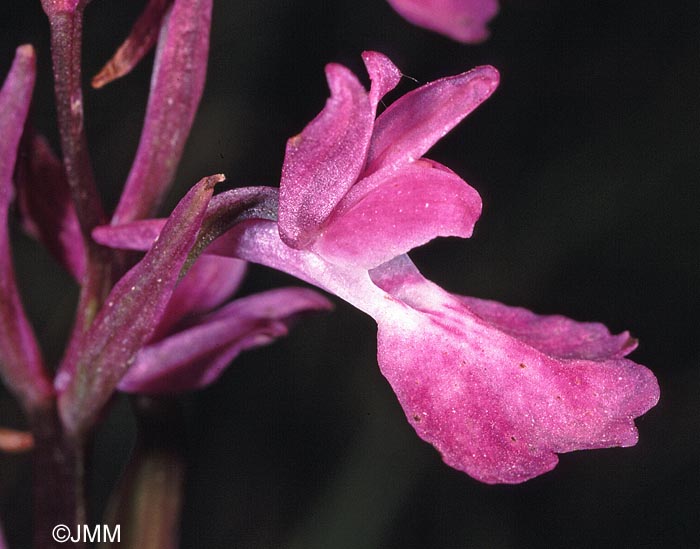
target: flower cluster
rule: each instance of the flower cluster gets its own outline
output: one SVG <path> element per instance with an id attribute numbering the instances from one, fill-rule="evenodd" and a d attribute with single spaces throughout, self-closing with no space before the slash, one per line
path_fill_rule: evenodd
<path id="1" fill-rule="evenodd" d="M 332 302 L 312 288 L 284 287 L 234 299 L 250 261 L 288 273 L 328 293 L 339 297 L 374 318 L 378 326 L 377 359 L 411 426 L 443 455 L 444 462 L 485 483 L 520 483 L 552 469 L 560 452 L 631 445 L 638 439 L 634 421 L 659 401 L 658 382 L 648 369 L 625 358 L 637 345 L 627 332 L 613 336 L 601 323 L 582 323 L 557 315 L 540 315 L 484 299 L 453 295 L 423 277 L 407 254 L 436 237 L 470 237 L 483 207 L 479 194 L 451 169 L 425 157 L 430 148 L 497 90 L 500 74 L 490 65 L 428 83 L 400 97 L 378 115 L 382 99 L 399 84 L 402 72 L 384 55 L 370 50 L 362 55 L 371 83 L 368 91 L 347 67 L 329 63 L 325 71 L 331 95 L 322 111 L 300 133 L 288 140 L 279 186 L 239 188 L 213 195 L 224 175 L 211 175 L 194 184 L 166 219 L 154 218 L 173 182 L 205 83 L 213 0 L 149 0 L 125 42 L 92 82 L 96 89 L 128 73 L 150 49 L 156 49 L 149 99 L 139 145 L 118 203 L 111 216 L 105 212 L 92 169 L 84 127 L 80 64 L 84 0 L 41 0 L 50 22 L 61 159 L 27 121 L 37 68 L 32 46 L 21 46 L 0 91 L 0 378 L 26 411 L 33 435 L 0 426 L 0 451 L 25 451 L 36 445 L 35 471 L 46 482 L 35 481 L 51 498 L 37 497 L 37 514 L 47 525 L 80 523 L 85 518 L 81 484 L 87 444 L 110 401 L 119 391 L 148 397 L 134 400 L 162 403 L 180 392 L 195 390 L 214 382 L 241 351 L 269 343 L 287 333 L 292 322 L 308 311 L 329 311 Z M 56 367 L 47 367 L 20 298 L 10 252 L 10 208 L 16 203 L 22 228 L 39 241 L 74 278 L 80 288 L 74 327 Z M 498 10 L 497 0 L 388 0 L 407 20 L 463 42 L 479 42 L 488 36 L 486 25 Z M 162 546 L 175 545 L 172 516 L 157 515 L 171 527 Z M 125 475 L 129 494 L 149 475 Z M 64 510 L 45 503 L 56 498 L 52 488 L 67 498 Z M 38 529 L 37 546 L 51 546 L 45 538 L 49 528 Z M 134 453 L 148 461 L 148 447 Z M 170 467 L 179 482 L 181 468 Z"/>
<path id="2" fill-rule="evenodd" d="M 78 54 L 83 2 L 45 1 L 44 8 L 51 21 L 63 162 L 54 155 L 46 140 L 25 124 L 35 77 L 35 55 L 31 46 L 20 46 L 0 96 L 0 124 L 6 137 L 0 149 L 0 314 L 0 375 L 31 415 L 57 401 L 64 428 L 75 436 L 91 430 L 115 390 L 153 394 L 172 393 L 199 388 L 213 381 L 241 350 L 266 344 L 287 333 L 290 322 L 304 311 L 329 309 L 329 301 L 309 289 L 283 288 L 229 302 L 242 280 L 246 268 L 242 260 L 198 255 L 193 248 L 216 185 L 224 176 L 205 177 L 181 201 L 161 233 L 157 244 L 139 261 L 113 255 L 96 245 L 89 232 L 106 221 L 94 183 L 84 142 L 81 92 L 79 86 L 79 66 L 70 55 Z M 201 96 L 206 73 L 212 0 L 150 1 L 125 43 L 94 81 L 98 87 L 128 72 L 157 41 L 157 51 L 146 117 L 137 154 L 111 222 L 118 225 L 154 214 L 172 181 Z M 39 239 L 83 288 L 73 334 L 54 376 L 48 373 L 19 297 L 12 266 L 8 230 L 8 210 L 16 195 L 25 231 Z"/>

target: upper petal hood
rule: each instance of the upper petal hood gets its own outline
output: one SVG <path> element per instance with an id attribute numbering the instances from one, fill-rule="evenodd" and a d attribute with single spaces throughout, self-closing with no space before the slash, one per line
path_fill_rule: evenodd
<path id="1" fill-rule="evenodd" d="M 421 158 L 426 151 L 490 95 L 498 84 L 498 72 L 491 66 L 479 67 L 463 74 L 429 83 L 398 99 L 375 122 L 374 115 L 378 101 L 397 84 L 401 74 L 389 59 L 377 52 L 366 52 L 362 55 L 373 84 L 368 94 L 350 71 L 339 65 L 329 65 L 326 70 L 331 96 L 322 112 L 297 136 L 289 140 L 281 178 L 278 222 L 281 239 L 295 249 L 312 249 L 334 261 L 355 262 L 358 267 L 372 268 L 437 236 L 469 236 L 482 207 L 478 194 L 447 168 Z"/>
<path id="2" fill-rule="evenodd" d="M 279 226 L 281 238 L 289 245 L 296 248 L 302 248 L 314 240 L 320 227 L 343 197 L 357 181 L 363 169 L 372 132 L 377 104 L 385 94 L 397 85 L 401 73 L 387 57 L 377 52 L 364 52 L 363 59 L 372 82 L 369 95 L 351 71 L 341 65 L 330 64 L 325 68 L 331 95 L 321 113 L 305 127 L 301 133 L 288 140 L 280 185 Z"/>
<path id="3" fill-rule="evenodd" d="M 320 114 L 299 134 L 288 140 L 280 184 L 279 227 L 281 237 L 289 246 L 301 248 L 313 240 L 317 229 L 357 179 L 363 167 L 372 130 L 374 116 L 367 93 L 353 73 L 341 65 L 331 64 L 326 67 L 326 75 L 331 92 L 331 96 Z"/>

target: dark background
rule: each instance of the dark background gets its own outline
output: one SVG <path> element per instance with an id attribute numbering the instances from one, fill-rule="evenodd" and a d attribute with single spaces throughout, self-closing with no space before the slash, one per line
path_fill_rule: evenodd
<path id="1" fill-rule="evenodd" d="M 698 547 L 700 519 L 700 343 L 699 108 L 699 13 L 697 1 L 642 2 L 504 0 L 490 40 L 479 46 L 465 46 L 407 24 L 383 1 L 384 0 L 216 2 L 207 89 L 167 210 L 189 185 L 206 174 L 226 172 L 229 185 L 277 184 L 286 139 L 299 131 L 322 107 L 327 94 L 322 68 L 329 60 L 345 63 L 366 81 L 360 51 L 373 48 L 388 54 L 405 74 L 424 82 L 489 63 L 500 69 L 503 79 L 498 92 L 428 154 L 453 168 L 481 193 L 485 208 L 472 240 L 439 240 L 411 254 L 427 276 L 452 291 L 586 320 L 600 320 L 616 332 L 627 329 L 642 342 L 631 357 L 657 373 L 662 393 L 660 404 L 637 422 L 641 439 L 636 447 L 564 454 L 556 470 L 520 486 L 486 486 L 444 465 L 435 451 L 416 437 L 377 367 L 373 320 L 337 300 L 336 312 L 303 320 L 285 341 L 242 355 L 215 386 L 183 399 L 189 466 L 183 525 L 183 547 L 397 548 Z M 99 91 L 86 90 L 86 122 L 96 172 L 108 204 L 114 205 L 136 146 L 146 101 L 152 54 L 132 75 Z M 16 255 L 25 300 L 47 356 L 58 358 L 76 294 L 70 281 L 38 247 L 19 234 Z M 0 8 L 0 73 L 6 74 L 16 45 L 30 41 L 39 49 L 40 69 L 33 116 L 35 124 L 56 143 L 46 20 L 37 1 L 3 2 Z M 125 36 L 142 3 L 95 0 L 86 11 L 85 73 L 93 75 Z M 133 424 L 127 403 L 119 400 L 96 443 L 92 497 L 99 510 L 132 444 Z M 0 512 L 15 548 L 27 545 L 30 516 L 26 457 L 0 456 Z M 243 290 L 250 292 L 296 281 L 254 266 Z M 0 393 L 0 425 L 22 426 L 18 411 L 5 392 Z M 399 95 L 417 86 L 404 78 Z"/>

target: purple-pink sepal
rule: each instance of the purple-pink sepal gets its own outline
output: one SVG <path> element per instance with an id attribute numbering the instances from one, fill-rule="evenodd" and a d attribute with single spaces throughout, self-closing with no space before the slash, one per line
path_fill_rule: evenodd
<path id="1" fill-rule="evenodd" d="M 28 410 L 45 404 L 52 395 L 53 390 L 43 365 L 43 360 L 30 323 L 23 308 L 14 273 L 8 223 L 9 209 L 14 197 L 13 173 L 15 168 L 19 145 L 30 104 L 36 73 L 36 59 L 34 49 L 27 44 L 18 48 L 11 68 L 0 91 L 0 189 L 0 376 L 5 384 Z"/>
<path id="2" fill-rule="evenodd" d="M 170 394 L 202 388 L 216 380 L 235 357 L 244 350 L 269 344 L 278 338 L 287 335 L 289 324 L 298 314 L 314 310 L 326 310 L 331 308 L 330 302 L 316 292 L 302 288 L 280 288 L 238 299 L 207 315 L 203 315 L 180 329 L 160 339 L 152 341 L 139 352 L 134 363 L 119 384 L 119 389 L 126 392 L 156 394 Z M 229 259 L 215 256 L 208 256 L 215 259 Z"/>
<path id="3" fill-rule="evenodd" d="M 112 224 L 120 224 L 154 215 L 173 180 L 203 92 L 207 66 L 211 22 L 212 0 L 175 0 L 163 18 L 157 47 L 145 120 L 137 152 L 123 191 L 112 219 Z"/>
<path id="4" fill-rule="evenodd" d="M 27 130 L 23 145 L 21 146 L 16 173 L 17 200 L 22 220 L 22 225 L 26 232 L 42 243 L 53 256 L 78 282 L 82 282 L 86 267 L 86 253 L 78 219 L 61 161 L 55 155 L 44 137 Z"/>
<path id="5" fill-rule="evenodd" d="M 129 35 L 97 75 L 93 77 L 91 83 L 94 88 L 99 88 L 129 73 L 138 63 L 156 44 L 161 26 L 162 19 L 173 0 L 150 0 L 133 26 Z"/>
<path id="6" fill-rule="evenodd" d="M 462 43 L 480 43 L 489 37 L 488 23 L 498 13 L 499 7 L 498 0 L 388 0 L 389 4 L 408 21 L 416 25 L 442 34 Z"/>

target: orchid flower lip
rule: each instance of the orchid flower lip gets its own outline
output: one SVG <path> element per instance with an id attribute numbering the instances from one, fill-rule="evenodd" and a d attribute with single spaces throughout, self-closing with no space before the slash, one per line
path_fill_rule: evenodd
<path id="1" fill-rule="evenodd" d="M 557 463 L 556 454 L 584 449 L 635 445 L 638 437 L 633 420 L 645 413 L 659 401 L 659 384 L 648 369 L 624 358 L 632 349 L 628 332 L 613 336 L 602 324 L 576 322 L 558 315 L 544 316 L 491 301 L 451 295 L 423 279 L 406 257 L 375 269 L 372 280 L 419 314 L 419 325 L 402 323 L 400 314 L 379 319 L 379 360 L 382 371 L 396 392 L 408 419 L 421 437 L 435 446 L 448 464 L 486 483 L 520 483 L 552 469 Z"/>

